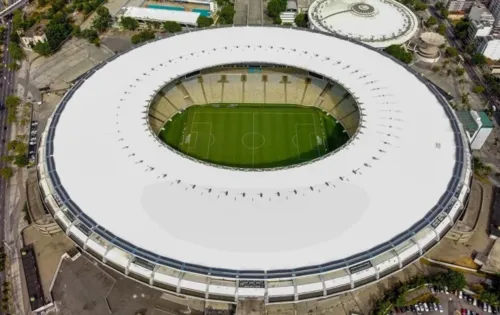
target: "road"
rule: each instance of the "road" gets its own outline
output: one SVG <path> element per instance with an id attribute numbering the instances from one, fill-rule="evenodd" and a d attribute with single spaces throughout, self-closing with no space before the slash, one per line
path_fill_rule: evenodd
<path id="1" fill-rule="evenodd" d="M 7 65 L 9 65 L 12 61 L 10 53 L 7 49 L 11 39 L 12 25 L 11 16 L 4 19 L 5 22 L 6 32 L 4 43 L 4 51 L 2 63 L 5 67 L 0 71 L 2 71 L 0 79 L 0 103 L 4 108 L 7 97 L 15 92 L 15 72 L 8 69 Z M 9 206 L 8 201 L 8 181 L 7 181 L 0 177 L 0 241 L 4 246 L 5 234 L 5 222 Z M 9 140 L 10 134 L 10 129 L 7 123 L 7 113 L 6 109 L 0 110 L 0 128 L 1 132 L 0 141 L 0 156 L 5 156 L 7 152 L 6 144 Z M 0 274 L 0 284 L 5 280 L 5 275 L 2 271 Z M 3 167 L 4 162 L 0 160 L 0 167 Z M 8 4 L 13 3 L 13 0 L 8 0 Z M 7 253 L 9 254 L 8 248 L 5 248 Z M 3 313 L 0 309 L 0 314 L 3 315 Z"/>
<path id="2" fill-rule="evenodd" d="M 473 65 L 471 60 L 467 57 L 468 55 L 464 48 L 461 44 L 456 38 L 454 34 L 454 29 L 452 24 L 446 19 L 442 20 L 433 7 L 429 7 L 429 11 L 431 15 L 435 17 L 438 21 L 442 21 L 446 27 L 445 36 L 450 44 L 454 47 L 458 49 L 461 55 L 465 56 L 465 62 L 462 64 L 468 75 L 475 85 L 479 85 L 484 86 L 486 90 L 483 94 L 485 98 L 486 98 L 490 105 L 496 104 L 498 98 L 489 88 L 485 81 L 483 76 L 481 72 Z"/>

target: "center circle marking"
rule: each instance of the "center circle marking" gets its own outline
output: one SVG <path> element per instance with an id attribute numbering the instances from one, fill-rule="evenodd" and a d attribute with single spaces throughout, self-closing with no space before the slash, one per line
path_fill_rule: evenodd
<path id="1" fill-rule="evenodd" d="M 265 138 L 261 133 L 255 132 L 250 132 L 245 134 L 242 138 L 242 144 L 247 148 L 251 150 L 255 150 L 259 149 L 264 146 L 265 142 Z"/>

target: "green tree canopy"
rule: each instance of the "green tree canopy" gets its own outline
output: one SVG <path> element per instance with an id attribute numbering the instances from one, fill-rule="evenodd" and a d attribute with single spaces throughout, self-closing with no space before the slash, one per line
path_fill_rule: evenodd
<path id="1" fill-rule="evenodd" d="M 202 28 L 211 26 L 214 22 L 212 18 L 200 15 L 197 20 L 197 23 L 198 27 Z"/>
<path id="2" fill-rule="evenodd" d="M 484 86 L 478 85 L 477 85 L 473 87 L 472 90 L 474 93 L 479 94 L 483 93 L 485 90 Z"/>
<path id="3" fill-rule="evenodd" d="M 0 176 L 1 176 L 5 179 L 9 179 L 13 177 L 14 173 L 13 169 L 10 167 L 4 167 L 0 169 Z"/>
<path id="4" fill-rule="evenodd" d="M 131 40 L 132 44 L 136 44 L 150 40 L 155 38 L 155 33 L 149 30 L 145 30 L 141 32 L 132 36 Z"/>
<path id="5" fill-rule="evenodd" d="M 486 57 L 484 55 L 477 53 L 472 56 L 472 62 L 476 65 L 485 65 L 487 62 Z"/>
<path id="6" fill-rule="evenodd" d="M 123 28 L 129 30 L 136 30 L 139 26 L 139 25 L 138 21 L 131 17 L 123 17 L 120 19 L 120 23 Z"/>
<path id="7" fill-rule="evenodd" d="M 437 24 L 437 20 L 434 16 L 430 16 L 425 23 L 427 27 L 430 27 Z"/>
<path id="8" fill-rule="evenodd" d="M 163 27 L 166 31 L 170 33 L 174 33 L 182 31 L 182 29 L 181 25 L 176 22 L 170 21 L 166 21 L 168 22 L 163 23 Z"/>
<path id="9" fill-rule="evenodd" d="M 407 64 L 412 63 L 410 62 L 414 59 L 411 53 L 407 51 L 402 47 L 398 45 L 392 45 L 384 49 L 385 52 L 389 54 L 403 62 Z"/>
<path id="10" fill-rule="evenodd" d="M 445 35 L 446 31 L 446 27 L 445 25 L 441 23 L 441 24 L 438 25 L 437 32 L 438 33 L 441 35 Z"/>
<path id="11" fill-rule="evenodd" d="M 112 22 L 112 18 L 107 8 L 103 6 L 99 6 L 96 11 L 97 15 L 94 19 L 92 23 L 93 28 L 99 32 L 101 32 L 101 33 L 105 31 L 110 27 Z"/>
<path id="12" fill-rule="evenodd" d="M 424 3 L 420 1 L 416 1 L 414 5 L 415 6 L 413 6 L 416 11 L 421 11 L 426 10 L 428 6 Z"/>
<path id="13" fill-rule="evenodd" d="M 24 59 L 25 55 L 24 51 L 22 49 L 17 43 L 11 42 L 10 42 L 8 47 L 11 56 L 14 60 L 19 61 L 23 59 Z"/>
<path id="14" fill-rule="evenodd" d="M 298 14 L 297 14 L 294 20 L 295 24 L 299 27 L 307 28 L 308 24 L 307 17 L 304 13 L 300 13 Z"/>
<path id="15" fill-rule="evenodd" d="M 224 5 L 220 11 L 219 18 L 219 20 L 218 20 L 220 24 L 227 25 L 233 24 L 233 20 L 235 12 L 234 7 L 231 3 L 227 3 L 229 4 Z M 274 0 L 270 0 L 272 1 Z"/>
<path id="16" fill-rule="evenodd" d="M 447 56 L 450 57 L 454 57 L 458 56 L 458 50 L 454 47 L 448 46 L 445 51 Z"/>

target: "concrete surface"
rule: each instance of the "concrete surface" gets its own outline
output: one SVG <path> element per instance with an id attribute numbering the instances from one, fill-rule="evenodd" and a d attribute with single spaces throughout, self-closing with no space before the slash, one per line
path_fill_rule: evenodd
<path id="1" fill-rule="evenodd" d="M 492 197 L 492 190 L 491 185 L 483 184 L 483 199 L 480 216 L 479 217 L 476 230 L 470 239 L 470 240 L 464 243 L 458 243 L 452 240 L 445 238 L 429 252 L 425 256 L 435 260 L 471 267 L 470 263 L 471 263 L 476 253 L 482 253 L 487 254 L 492 245 L 492 241 L 489 237 L 488 232 L 490 213 L 490 208 Z"/>
<path id="2" fill-rule="evenodd" d="M 111 51 L 103 46 L 97 47 L 85 40 L 81 39 L 71 39 L 63 45 L 60 51 L 49 57 L 41 57 L 32 62 L 30 71 L 33 85 L 39 88 L 49 86 L 53 87 L 59 84 L 66 84 L 74 80 L 100 62 L 107 59 L 113 55 Z"/>
<path id="3" fill-rule="evenodd" d="M 67 237 L 65 233 L 59 233 L 51 237 L 41 234 L 34 226 L 30 226 L 23 231 L 24 245 L 34 244 L 33 245 L 36 256 L 40 278 L 45 298 L 51 297 L 49 288 L 55 274 L 61 256 L 74 246 L 72 241 Z"/>

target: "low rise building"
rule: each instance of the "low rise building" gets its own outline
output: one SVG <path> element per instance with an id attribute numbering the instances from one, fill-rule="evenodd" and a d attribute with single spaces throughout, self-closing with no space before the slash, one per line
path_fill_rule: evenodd
<path id="1" fill-rule="evenodd" d="M 485 112 L 477 112 L 472 110 L 470 111 L 461 111 L 456 113 L 465 130 L 471 145 L 471 150 L 480 150 L 488 137 L 492 131 L 494 126 L 493 124 Z"/>
<path id="2" fill-rule="evenodd" d="M 495 22 L 495 18 L 489 10 L 484 4 L 478 3 L 472 6 L 470 11 L 468 15 L 470 22 L 470 26 L 468 30 L 468 40 L 473 43 L 477 37 L 482 37 L 490 35 L 493 28 Z"/>
<path id="3" fill-rule="evenodd" d="M 197 27 L 197 20 L 200 15 L 198 12 L 186 11 L 164 10 L 151 8 L 137 7 L 124 7 L 121 17 L 129 17 L 133 18 L 137 20 L 141 26 L 145 26 L 147 22 L 159 22 L 161 23 L 169 21 L 178 23 L 182 26 L 189 27 Z"/>
<path id="4" fill-rule="evenodd" d="M 473 0 L 450 0 L 445 3 L 445 5 L 446 9 L 450 12 L 465 12 L 467 11 L 474 5 L 475 1 Z"/>
<path id="5" fill-rule="evenodd" d="M 482 37 L 478 37 L 476 41 L 477 53 L 483 54 L 486 57 L 493 60 L 499 60 L 500 58 L 500 36 L 498 35 L 489 35 L 491 36 Z"/>
<path id="6" fill-rule="evenodd" d="M 35 24 L 34 26 L 29 29 L 20 37 L 22 43 L 25 48 L 30 49 L 38 42 L 43 42 L 47 41 L 47 38 L 45 34 L 45 25 L 41 24 Z"/>

